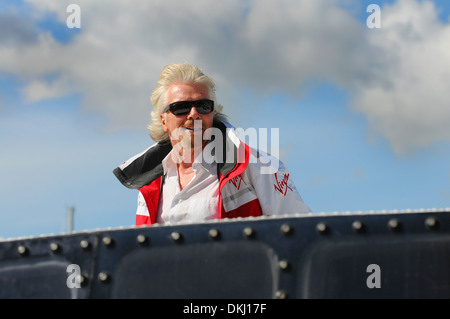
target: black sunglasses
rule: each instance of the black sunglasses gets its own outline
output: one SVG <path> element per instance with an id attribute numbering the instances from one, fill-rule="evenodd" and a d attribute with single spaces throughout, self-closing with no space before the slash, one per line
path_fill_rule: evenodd
<path id="1" fill-rule="evenodd" d="M 214 101 L 207 99 L 200 99 L 202 100 L 190 101 L 179 101 L 172 103 L 165 107 L 164 112 L 165 114 L 169 109 L 171 113 L 175 115 L 187 115 L 190 111 L 193 106 L 195 107 L 198 113 L 202 114 L 206 114 L 211 113 L 214 109 Z"/>

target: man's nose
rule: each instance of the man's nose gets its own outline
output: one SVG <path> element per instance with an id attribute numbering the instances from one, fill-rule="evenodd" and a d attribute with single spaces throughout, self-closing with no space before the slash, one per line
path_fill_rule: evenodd
<path id="1" fill-rule="evenodd" d="M 200 118 L 200 116 L 195 106 L 192 106 L 188 115 L 188 119 L 196 119 Z"/>

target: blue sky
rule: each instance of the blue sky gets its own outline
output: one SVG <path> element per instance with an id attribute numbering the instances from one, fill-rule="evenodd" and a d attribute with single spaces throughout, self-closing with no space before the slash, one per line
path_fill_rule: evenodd
<path id="1" fill-rule="evenodd" d="M 450 78 L 450 3 L 446 1 L 393 0 L 389 1 L 326 0 L 280 1 L 246 0 L 212 1 L 208 0 L 180 1 L 70 1 L 32 0 L 28 1 L 1 1 L 0 7 L 0 237 L 5 238 L 67 232 L 66 212 L 70 206 L 75 206 L 75 231 L 134 225 L 137 192 L 122 187 L 111 171 L 122 162 L 153 143 L 146 129 L 151 108 L 149 98 L 161 69 L 169 63 L 186 62 L 196 64 L 216 80 L 218 97 L 233 126 L 245 128 L 280 128 L 280 154 L 304 200 L 316 212 L 333 212 L 443 208 L 450 207 L 450 91 L 448 85 Z M 81 29 L 68 29 L 66 7 L 76 2 L 81 8 Z M 381 9 L 381 29 L 369 29 L 366 24 L 368 4 L 378 4 Z"/>

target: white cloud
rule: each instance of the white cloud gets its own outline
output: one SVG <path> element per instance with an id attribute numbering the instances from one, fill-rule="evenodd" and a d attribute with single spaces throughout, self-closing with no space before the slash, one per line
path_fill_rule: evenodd
<path id="1" fill-rule="evenodd" d="M 196 63 L 222 81 L 224 88 L 246 87 L 266 91 L 282 91 L 293 93 L 301 90 L 302 85 L 311 75 L 349 82 L 359 70 L 358 55 L 364 55 L 358 42 L 362 28 L 343 10 L 339 9 L 329 1 L 234 1 L 152 1 L 131 3 L 117 1 L 78 1 L 81 11 L 82 31 L 73 41 L 66 45 L 56 42 L 46 34 L 25 48 L 6 46 L 1 48 L 0 55 L 5 62 L 0 64 L 0 69 L 14 73 L 29 80 L 34 85 L 48 74 L 62 74 L 68 91 L 81 92 L 84 96 L 84 107 L 105 110 L 116 124 L 136 125 L 149 107 L 148 98 L 160 71 L 165 64 L 181 61 Z M 46 12 L 55 12 L 63 24 L 67 18 L 66 7 L 71 1 L 34 1 L 27 1 L 36 7 L 35 19 L 43 18 Z M 31 87 L 24 92 L 34 92 Z"/>
<path id="2" fill-rule="evenodd" d="M 367 33 L 372 46 L 384 54 L 384 64 L 380 70 L 386 81 L 372 83 L 360 86 L 354 101 L 354 109 L 364 113 L 367 117 L 372 128 L 381 134 L 389 140 L 393 149 L 400 154 L 408 153 L 416 148 L 428 146 L 439 140 L 450 140 L 450 109 L 449 104 L 450 92 L 449 88 L 450 76 L 450 26 L 439 21 L 436 10 L 432 3 L 425 1 L 421 3 L 410 0 L 400 0 L 395 5 L 385 7 L 382 11 L 382 28 Z"/>
<path id="3" fill-rule="evenodd" d="M 35 80 L 30 82 L 22 91 L 25 96 L 26 100 L 30 102 L 39 101 L 45 99 L 59 98 L 66 95 L 67 91 L 65 84 L 61 79 L 57 79 L 57 80 L 49 82 L 40 80 Z"/>
<path id="4" fill-rule="evenodd" d="M 354 109 L 365 114 L 373 130 L 385 136 L 399 153 L 428 145 L 434 141 L 449 138 L 449 111 L 446 107 L 450 60 L 448 55 L 449 27 L 439 22 L 433 6 L 428 1 L 403 0 L 382 10 L 382 30 L 371 30 L 340 6 L 340 2 L 327 0 L 303 1 L 240 0 L 218 1 L 199 0 L 193 1 L 95 1 L 79 0 L 82 30 L 67 44 L 59 43 L 48 33 L 35 38 L 26 45 L 23 36 L 20 45 L 0 44 L 0 70 L 16 74 L 27 83 L 23 91 L 30 100 L 56 97 L 60 94 L 82 93 L 84 109 L 102 111 L 110 117 L 111 128 L 123 126 L 146 127 L 150 107 L 149 97 L 161 69 L 168 63 L 185 61 L 197 64 L 217 80 L 226 109 L 232 113 L 233 92 L 243 88 L 256 93 L 281 92 L 299 98 L 306 82 L 313 80 L 331 81 L 355 94 Z M 49 12 L 57 13 L 63 29 L 68 14 L 65 7 L 72 1 L 28 0 L 37 9 L 32 16 L 37 20 Z M 29 34 L 28 22 L 24 22 L 22 34 Z M 354 5 L 362 6 L 355 0 Z M 351 6 L 346 0 L 346 8 Z"/>

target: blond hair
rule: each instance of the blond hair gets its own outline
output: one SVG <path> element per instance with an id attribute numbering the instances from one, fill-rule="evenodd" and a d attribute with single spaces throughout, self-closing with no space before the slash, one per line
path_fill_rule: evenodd
<path id="1" fill-rule="evenodd" d="M 226 120 L 226 116 L 221 112 L 222 106 L 217 104 L 217 101 L 215 91 L 215 84 L 212 78 L 206 75 L 196 66 L 188 64 L 172 64 L 165 67 L 161 73 L 155 89 L 152 93 L 151 100 L 153 107 L 151 114 L 151 119 L 152 121 L 147 127 L 150 133 L 151 138 L 156 142 L 160 142 L 169 140 L 169 136 L 168 132 L 165 132 L 162 125 L 160 116 L 167 105 L 167 93 L 169 88 L 172 84 L 191 83 L 202 84 L 208 89 L 210 97 L 214 102 L 215 107 L 213 115 L 215 120 L 222 121 Z"/>

